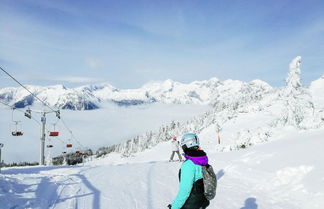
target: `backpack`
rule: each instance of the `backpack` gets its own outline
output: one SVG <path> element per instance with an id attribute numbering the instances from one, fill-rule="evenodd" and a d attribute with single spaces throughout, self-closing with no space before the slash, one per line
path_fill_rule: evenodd
<path id="1" fill-rule="evenodd" d="M 206 166 L 202 166 L 203 177 L 204 189 L 204 196 L 205 196 L 207 200 L 211 200 L 215 197 L 216 193 L 217 183 L 217 178 L 211 165 L 207 164 Z"/>

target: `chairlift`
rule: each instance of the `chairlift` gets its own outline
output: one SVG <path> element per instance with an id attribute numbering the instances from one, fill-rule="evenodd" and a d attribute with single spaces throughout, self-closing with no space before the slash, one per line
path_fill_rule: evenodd
<path id="1" fill-rule="evenodd" d="M 53 127 L 53 131 L 50 131 L 49 136 L 53 137 L 57 137 L 59 134 L 59 132 L 54 130 L 56 129 L 55 128 L 56 124 L 53 124 L 54 128 Z"/>
<path id="2" fill-rule="evenodd" d="M 70 137 L 67 141 L 66 147 L 68 148 L 72 148 L 73 146 L 71 142 L 72 137 L 71 135 L 71 139 Z"/>
<path id="3" fill-rule="evenodd" d="M 60 115 L 60 110 L 58 110 L 54 113 L 56 113 L 56 116 L 59 120 L 61 118 Z"/>
<path id="4" fill-rule="evenodd" d="M 53 144 L 51 143 L 51 139 L 49 138 L 48 140 L 48 144 L 45 146 L 48 148 L 53 148 Z"/>
<path id="5" fill-rule="evenodd" d="M 23 134 L 21 126 L 20 121 L 14 121 L 14 128 L 11 128 L 12 131 L 11 132 L 12 136 L 22 136 Z"/>
<path id="6" fill-rule="evenodd" d="M 16 108 L 12 108 L 12 120 L 13 124 L 11 126 L 11 132 L 12 136 L 21 136 L 23 135 L 22 128 L 21 124 L 18 124 L 22 121 L 15 121 L 14 118 L 14 112 Z"/>
<path id="7" fill-rule="evenodd" d="M 25 111 L 24 116 L 26 117 L 30 119 L 31 119 L 31 110 L 29 108 Z"/>

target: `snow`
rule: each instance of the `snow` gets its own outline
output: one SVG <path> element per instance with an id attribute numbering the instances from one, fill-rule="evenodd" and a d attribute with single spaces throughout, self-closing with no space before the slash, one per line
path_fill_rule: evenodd
<path id="1" fill-rule="evenodd" d="M 180 166 L 179 162 L 167 163 L 168 158 L 171 153 L 169 142 L 164 142 L 153 148 L 136 154 L 129 158 L 122 158 L 117 153 L 106 158 L 98 159 L 88 162 L 83 165 L 74 166 L 5 168 L 0 176 L 0 208 L 54 208 L 58 209 L 81 208 L 91 208 L 95 209 L 102 208 L 137 209 L 148 208 L 152 209 L 165 208 L 167 204 L 171 203 L 176 196 L 178 184 L 177 174 Z M 217 173 L 218 179 L 217 195 L 211 202 L 210 209 L 221 209 L 244 208 L 254 209 L 259 208 L 284 209 L 320 209 L 324 207 L 324 193 L 322 189 L 324 185 L 324 165 L 322 161 L 324 155 L 322 151 L 324 128 L 316 130 L 308 131 L 298 131 L 292 130 L 286 133 L 285 137 L 245 149 L 229 152 L 215 152 L 216 141 L 211 145 L 205 137 L 200 136 L 202 146 L 207 151 L 211 164 Z"/>
<path id="2" fill-rule="evenodd" d="M 324 74 L 322 77 L 312 82 L 311 83 L 309 88 L 314 102 L 317 107 L 323 110 L 324 110 L 324 95 L 323 91 L 324 87 Z"/>
<path id="3" fill-rule="evenodd" d="M 204 133 L 205 130 L 214 130 L 214 139 L 219 136 L 224 143 L 216 149 L 219 151 L 229 151 L 246 147 L 272 140 L 281 133 L 290 128 L 300 130 L 306 130 L 320 128 L 323 124 L 323 111 L 315 105 L 310 90 L 300 85 L 294 86 L 295 82 L 300 80 L 299 73 L 295 74 L 295 71 L 300 72 L 300 57 L 296 57 L 295 68 L 291 68 L 286 79 L 289 81 L 285 87 L 277 88 L 267 88 L 267 86 L 262 85 L 258 87 L 254 84 L 252 89 L 251 83 L 245 83 L 229 80 L 225 81 L 226 85 L 222 85 L 217 88 L 218 94 L 216 94 L 214 99 L 213 110 L 184 123 L 176 123 L 161 127 L 159 131 L 149 132 L 114 146 L 108 148 L 102 151 L 106 153 L 115 152 L 121 153 L 125 156 L 129 156 L 134 153 L 147 149 L 173 136 L 186 132 Z"/>

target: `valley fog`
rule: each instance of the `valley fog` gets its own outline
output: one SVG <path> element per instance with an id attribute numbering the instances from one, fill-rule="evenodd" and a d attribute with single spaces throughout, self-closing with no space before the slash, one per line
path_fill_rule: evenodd
<path id="1" fill-rule="evenodd" d="M 128 140 L 137 135 L 145 133 L 147 131 L 156 130 L 162 125 L 170 123 L 173 120 L 181 122 L 203 113 L 211 108 L 209 106 L 201 105 L 181 105 L 159 104 L 151 104 L 149 105 L 144 105 L 128 107 L 121 107 L 114 105 L 107 105 L 101 109 L 86 111 L 61 110 L 61 116 L 63 120 L 68 126 L 77 140 L 71 139 L 71 135 L 60 120 L 56 119 L 55 114 L 48 114 L 46 127 L 47 131 L 46 140 L 46 144 L 52 144 L 53 148 L 45 148 L 45 158 L 49 155 L 53 157 L 60 154 L 64 151 L 75 151 L 84 148 L 90 148 L 95 152 L 98 147 L 116 144 L 125 140 Z M 24 117 L 22 112 L 18 110 L 14 111 L 14 121 L 21 121 L 17 129 L 21 129 L 24 135 L 16 137 L 10 135 L 16 128 L 12 120 L 12 111 L 8 108 L 0 107 L 0 140 L 5 146 L 2 150 L 2 158 L 5 163 L 28 161 L 39 161 L 40 133 L 40 126 L 35 120 Z M 59 131 L 59 137 L 48 137 L 48 131 L 54 130 L 54 124 L 55 124 L 55 130 Z M 33 118 L 40 122 L 41 114 L 32 113 Z M 69 149 L 65 147 L 67 143 L 72 143 L 73 147 Z"/>

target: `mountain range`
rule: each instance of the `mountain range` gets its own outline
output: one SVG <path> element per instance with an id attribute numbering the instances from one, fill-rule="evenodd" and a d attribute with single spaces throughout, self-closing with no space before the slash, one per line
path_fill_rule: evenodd
<path id="1" fill-rule="evenodd" d="M 169 104 L 194 104 L 215 105 L 216 103 L 223 102 L 234 97 L 246 97 L 247 94 L 253 97 L 259 97 L 269 92 L 274 88 L 265 82 L 260 80 L 254 80 L 250 82 L 244 82 L 236 80 L 229 80 L 221 81 L 215 77 L 210 79 L 202 81 L 196 81 L 186 84 L 170 80 L 158 82 L 150 82 L 137 89 L 119 89 L 107 83 L 95 85 L 87 85 L 75 88 L 68 88 L 62 85 L 46 86 L 38 86 L 30 85 L 26 86 L 31 92 L 51 106 L 55 108 L 77 110 L 89 110 L 101 108 L 106 103 L 113 103 L 122 106 L 128 106 L 145 104 L 159 102 Z M 21 87 L 8 87 L 0 89 L 0 100 L 17 108 L 24 108 L 39 102 L 27 91 Z M 322 77 L 314 81 L 307 87 L 312 95 L 316 103 L 323 103 L 323 97 L 318 96 L 324 89 L 324 75 Z"/>
<path id="2" fill-rule="evenodd" d="M 146 84 L 140 88 L 136 89 L 118 89 L 107 83 L 95 85 L 88 85 L 75 88 L 68 88 L 62 85 L 48 86 L 36 86 L 30 85 L 26 86 L 31 92 L 51 106 L 55 108 L 77 110 L 90 110 L 100 108 L 106 103 L 113 103 L 122 106 L 128 106 L 145 104 L 159 102 L 169 104 L 213 104 L 217 100 L 221 100 L 239 93 L 252 92 L 258 92 L 260 95 L 272 89 L 270 85 L 260 80 L 255 80 L 248 83 L 235 80 L 231 80 L 221 81 L 216 78 L 212 78 L 204 81 L 197 81 L 187 84 L 182 83 L 170 80 L 159 82 L 153 82 Z M 33 104 L 40 103 L 27 91 L 21 87 L 9 87 L 0 89 L 0 100 L 17 108 L 24 108 Z"/>

